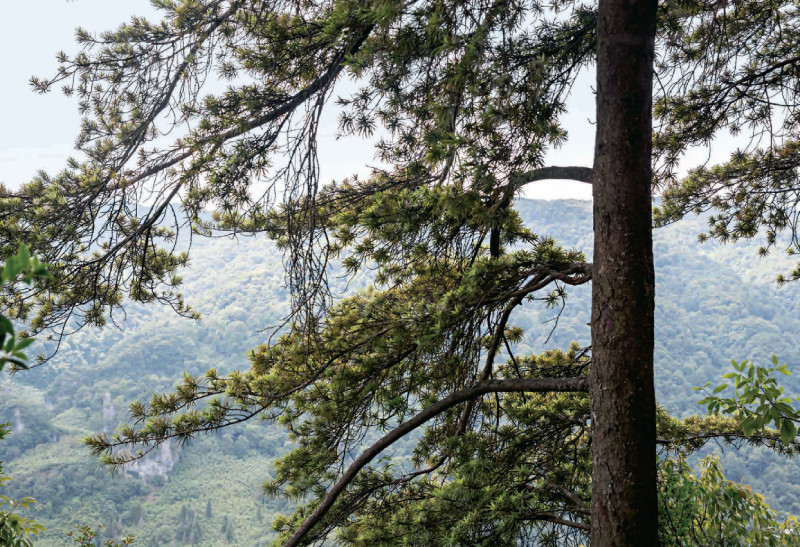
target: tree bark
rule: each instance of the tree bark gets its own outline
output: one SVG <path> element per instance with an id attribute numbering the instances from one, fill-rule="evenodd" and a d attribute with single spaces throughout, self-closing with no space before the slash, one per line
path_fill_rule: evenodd
<path id="1" fill-rule="evenodd" d="M 542 180 L 554 179 L 571 180 L 591 184 L 593 177 L 591 168 L 579 166 L 549 166 L 535 169 L 525 172 L 516 173 L 513 175 L 521 186 L 527 183 Z"/>
<path id="2" fill-rule="evenodd" d="M 591 526 L 591 547 L 633 547 L 657 545 L 656 435 L 653 369 L 654 281 L 651 208 L 652 88 L 655 26 L 657 0 L 600 0 L 598 16 L 597 91 L 597 132 L 592 177 L 594 200 L 594 251 L 592 305 L 592 362 L 590 376 L 593 464 Z"/>

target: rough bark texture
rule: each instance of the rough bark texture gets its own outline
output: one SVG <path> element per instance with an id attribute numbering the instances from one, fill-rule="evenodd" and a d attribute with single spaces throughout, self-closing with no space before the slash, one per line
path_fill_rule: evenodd
<path id="1" fill-rule="evenodd" d="M 597 132 L 593 173 L 594 215 L 594 254 L 592 302 L 592 363 L 590 376 L 593 461 L 591 547 L 637 547 L 657 545 L 656 437 L 653 373 L 653 336 L 654 276 L 652 250 L 651 207 L 652 85 L 656 0 L 601 0 L 599 4 L 597 74 Z"/>

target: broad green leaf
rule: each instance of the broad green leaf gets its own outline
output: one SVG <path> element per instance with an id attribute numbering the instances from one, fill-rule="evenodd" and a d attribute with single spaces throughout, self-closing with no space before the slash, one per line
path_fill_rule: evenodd
<path id="1" fill-rule="evenodd" d="M 783 420 L 783 422 L 780 431 L 781 439 L 784 444 L 789 444 L 795 439 L 797 431 L 796 426 L 794 422 L 790 420 Z"/>
<path id="2" fill-rule="evenodd" d="M 752 416 L 748 416 L 741 424 L 742 430 L 745 436 L 751 436 L 756 428 L 757 422 Z"/>
<path id="3" fill-rule="evenodd" d="M 25 338 L 21 340 L 17 343 L 15 347 L 15 351 L 19 351 L 23 350 L 29 346 L 34 342 L 35 342 L 35 338 L 31 337 L 27 338 Z"/>
<path id="4" fill-rule="evenodd" d="M 2 315 L 0 315 L 0 333 L 5 334 L 12 334 L 14 331 L 13 325 L 9 319 Z"/>

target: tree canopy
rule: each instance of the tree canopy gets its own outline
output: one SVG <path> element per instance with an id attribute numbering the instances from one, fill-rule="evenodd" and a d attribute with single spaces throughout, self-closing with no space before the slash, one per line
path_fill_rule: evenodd
<path id="1" fill-rule="evenodd" d="M 78 31 L 83 50 L 73 58 L 61 54 L 58 74 L 32 83 L 42 93 L 59 85 L 76 97 L 85 116 L 76 145 L 82 156 L 57 175 L 42 174 L 16 192 L 4 189 L 0 207 L 0 243 L 25 242 L 53 266 L 54 278 L 45 284 L 5 291 L 2 304 L 32 329 L 60 336 L 73 329 L 114 319 L 124 300 L 166 302 L 182 314 L 194 315 L 178 290 L 192 235 L 264 233 L 282 245 L 292 304 L 285 328 L 251 353 L 251 369 L 229 375 L 187 376 L 175 391 L 132 406 L 133 424 L 111 439 L 99 434 L 89 444 L 114 464 L 136 457 L 119 448 L 157 445 L 261 416 L 288 428 L 298 447 L 277 463 L 277 475 L 266 491 L 308 503 L 275 525 L 289 544 L 322 542 L 334 529 L 344 544 L 393 543 L 401 538 L 441 544 L 581 543 L 589 526 L 590 425 L 587 395 L 592 352 L 579 347 L 543 355 L 518 355 L 513 349 L 521 334 L 512 317 L 519 306 L 563 304 L 569 286 L 588 283 L 593 274 L 584 254 L 524 228 L 512 202 L 522 185 L 545 178 L 571 178 L 590 183 L 608 171 L 543 165 L 546 152 L 567 140 L 559 119 L 578 73 L 596 63 L 598 24 L 595 6 L 559 1 L 406 2 L 331 0 L 315 3 L 250 0 L 156 0 L 164 19 L 154 23 L 139 18 L 99 37 Z M 708 141 L 721 129 L 751 125 L 750 146 L 767 133 L 773 146 L 790 146 L 791 130 L 766 132 L 764 102 L 794 87 L 789 61 L 797 41 L 788 30 L 778 40 L 770 30 L 795 24 L 793 3 L 680 1 L 660 5 L 656 38 L 654 182 L 667 189 L 659 220 L 673 220 L 693 208 L 715 207 L 723 211 L 713 228 L 719 237 L 751 237 L 764 225 L 774 244 L 776 231 L 788 228 L 795 173 L 754 148 L 714 171 L 702 168 L 681 179 L 674 170 L 689 145 Z M 339 132 L 372 140 L 380 164 L 366 180 L 320 181 L 316 152 L 320 117 L 335 99 L 341 111 Z M 668 449 L 691 451 L 713 436 L 743 437 L 739 420 L 715 418 L 680 422 L 661 414 L 659 440 Z M 371 271 L 375 286 L 354 296 L 335 295 L 327 282 L 334 262 L 346 276 Z M 381 456 L 394 440 L 421 427 L 411 469 L 396 469 Z M 773 431 L 751 440 L 791 452 Z M 650 175 L 649 146 L 639 168 L 646 188 Z M 718 190 L 723 184 L 739 185 L 728 202 Z M 207 91 L 216 79 L 229 82 L 224 92 Z M 346 78 L 357 91 L 341 91 Z"/>
<path id="2" fill-rule="evenodd" d="M 708 231 L 702 235 L 724 242 L 761 235 L 764 239 L 762 253 L 781 246 L 792 255 L 798 251 L 797 198 L 798 137 L 797 103 L 798 6 L 788 1 L 736 1 L 723 3 L 707 2 L 665 2 L 662 23 L 663 54 L 659 58 L 659 77 L 657 87 L 663 94 L 654 111 L 659 123 L 656 133 L 657 182 L 663 187 L 663 203 L 655 210 L 658 224 L 672 222 L 691 212 L 711 211 Z M 684 177 L 677 168 L 681 157 L 692 147 L 702 146 L 715 147 L 715 140 L 734 142 L 736 147 L 727 160 L 717 164 L 709 160 L 695 167 Z M 779 280 L 800 279 L 800 268 L 780 276 Z M 779 235 L 788 231 L 788 239 Z"/>

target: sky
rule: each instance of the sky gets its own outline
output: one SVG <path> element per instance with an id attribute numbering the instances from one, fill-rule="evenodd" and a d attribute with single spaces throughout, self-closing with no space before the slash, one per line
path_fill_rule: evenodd
<path id="1" fill-rule="evenodd" d="M 80 123 L 76 98 L 66 98 L 57 90 L 45 95 L 34 94 L 28 82 L 31 76 L 50 77 L 57 70 L 56 53 L 62 50 L 71 55 L 78 51 L 75 41 L 75 29 L 80 26 L 93 33 L 114 28 L 134 15 L 152 16 L 156 13 L 147 0 L 26 0 L 6 3 L 0 33 L 0 74 L 4 74 L 0 91 L 0 181 L 13 188 L 32 178 L 37 171 L 57 172 L 64 166 L 68 157 L 73 154 L 73 145 Z M 570 101 L 564 123 L 570 138 L 562 148 L 551 152 L 547 159 L 547 165 L 569 165 L 592 166 L 594 127 L 590 122 L 594 115 L 594 101 L 589 88 L 590 76 L 586 75 L 576 87 L 578 91 Z M 369 142 L 355 138 L 336 140 L 336 113 L 332 110 L 323 121 L 319 147 L 322 180 L 340 179 L 353 173 L 368 174 L 368 164 L 374 164 L 373 150 Z M 569 181 L 542 181 L 526 186 L 524 197 L 543 199 L 591 199 L 591 186 L 582 183 Z"/>

